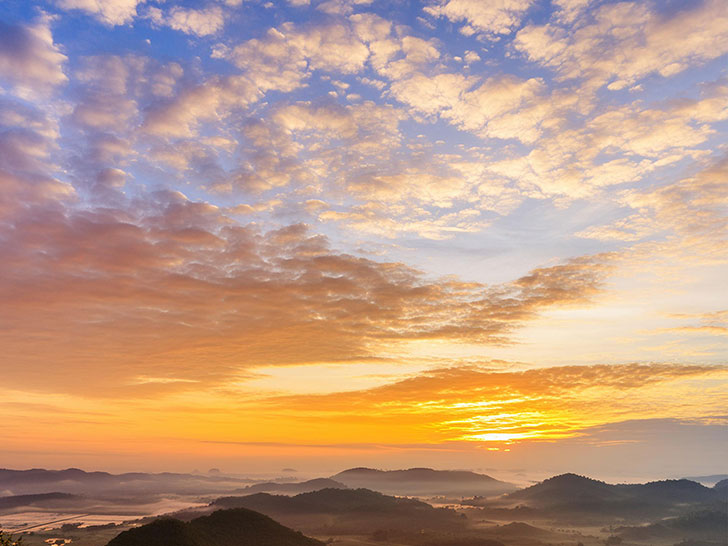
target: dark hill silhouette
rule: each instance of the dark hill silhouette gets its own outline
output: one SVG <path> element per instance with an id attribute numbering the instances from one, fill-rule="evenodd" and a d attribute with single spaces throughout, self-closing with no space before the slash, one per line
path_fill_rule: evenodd
<path id="1" fill-rule="evenodd" d="M 152 522 L 143 526 L 123 532 L 109 542 L 107 546 L 203 546 L 200 541 L 194 534 L 187 524 L 179 520 L 168 518 L 164 518 Z"/>
<path id="2" fill-rule="evenodd" d="M 498 533 L 502 535 L 525 535 L 533 537 L 537 536 L 541 537 L 553 535 L 552 531 L 545 530 L 528 524 L 523 522 L 512 522 L 508 524 L 498 526 L 497 529 Z"/>
<path id="3" fill-rule="evenodd" d="M 470 537 L 453 537 L 432 539 L 422 542 L 422 546 L 505 546 L 502 542 L 488 538 Z"/>
<path id="4" fill-rule="evenodd" d="M 675 518 L 666 521 L 667 525 L 675 529 L 686 531 L 702 533 L 711 533 L 728 539 L 728 512 L 724 510 L 703 510 L 705 511 L 694 512 Z"/>
<path id="5" fill-rule="evenodd" d="M 487 533 L 508 544 L 517 545 L 566 543 L 573 544 L 574 536 L 555 531 L 545 529 L 538 527 L 519 521 L 515 521 L 510 523 L 487 528 Z"/>
<path id="6" fill-rule="evenodd" d="M 574 474 L 569 473 L 552 477 L 532 486 L 510 494 L 505 497 L 508 501 L 518 501 L 535 506 L 571 504 L 575 502 L 582 503 L 586 502 L 619 500 L 623 498 L 622 494 L 611 485 L 601 481 Z"/>
<path id="7" fill-rule="evenodd" d="M 19 507 L 44 506 L 59 504 L 65 504 L 70 501 L 81 500 L 81 497 L 66 493 L 53 492 L 49 493 L 26 495 L 20 495 L 0 497 L 0 511 L 4 511 Z"/>
<path id="8" fill-rule="evenodd" d="M 689 513 L 678 517 L 665 519 L 653 524 L 629 527 L 619 527 L 614 531 L 623 539 L 633 541 L 640 541 L 654 539 L 671 539 L 672 541 L 694 539 L 725 540 L 728 536 L 728 512 L 723 508 L 722 510 L 705 510 Z"/>
<path id="9" fill-rule="evenodd" d="M 658 502 L 667 499 L 674 499 L 678 502 L 685 503 L 691 503 L 708 502 L 717 498 L 713 489 L 696 482 L 684 479 L 678 480 L 665 480 L 646 483 L 647 484 L 624 485 L 616 486 L 623 488 L 646 502 Z"/>
<path id="10" fill-rule="evenodd" d="M 728 492 L 728 479 L 724 479 L 716 483 L 713 487 L 714 490 Z"/>
<path id="11" fill-rule="evenodd" d="M 369 513 L 384 512 L 391 513 L 395 512 L 410 514 L 417 512 L 423 512 L 432 513 L 436 511 L 432 506 L 424 502 L 414 499 L 393 497 L 377 492 L 365 489 L 325 489 L 317 491 L 300 494 L 292 497 L 262 493 L 241 497 L 224 497 L 213 501 L 212 505 L 221 507 L 246 506 L 244 507 L 258 506 L 262 508 L 299 513 L 343 513 L 361 511 L 365 511 Z"/>
<path id="12" fill-rule="evenodd" d="M 244 507 L 264 513 L 292 527 L 313 532 L 323 532 L 324 525 L 329 527 L 327 532 L 354 533 L 370 533 L 372 529 L 380 528 L 405 530 L 422 529 L 458 529 L 463 526 L 463 518 L 452 510 L 437 508 L 415 499 L 399 498 L 366 489 L 325 489 L 313 492 L 300 494 L 293 497 L 263 493 L 240 497 L 223 497 L 213 502 L 211 506 L 218 508 Z"/>
<path id="13" fill-rule="evenodd" d="M 323 489 L 347 489 L 347 485 L 328 478 L 318 478 L 302 482 L 285 483 L 269 482 L 259 483 L 240 489 L 233 491 L 233 493 L 250 494 L 262 492 L 275 493 L 288 493 L 295 494 L 316 491 Z"/>
<path id="14" fill-rule="evenodd" d="M 346 470 L 330 477 L 335 480 L 353 488 L 366 488 L 390 494 L 423 495 L 491 496 L 513 491 L 517 488 L 512 484 L 500 481 L 490 476 L 468 471 L 436 470 L 429 468 L 414 468 L 403 470 L 392 470 L 386 471 L 360 467 Z"/>
<path id="15" fill-rule="evenodd" d="M 514 505 L 525 506 L 535 509 L 574 514 L 613 515 L 620 514 L 632 516 L 668 516 L 683 512 L 685 507 L 702 508 L 720 500 L 720 495 L 718 491 L 688 480 L 668 480 L 639 484 L 610 484 L 575 474 L 565 474 L 550 478 L 530 487 L 504 496 L 502 502 Z"/>
<path id="16" fill-rule="evenodd" d="M 171 518 L 163 518 L 137 528 L 123 532 L 109 542 L 107 546 L 323 546 L 321 542 L 303 535 L 276 522 L 267 516 L 247 509 L 240 508 L 229 510 L 219 510 L 207 516 L 197 518 L 187 523 Z"/>

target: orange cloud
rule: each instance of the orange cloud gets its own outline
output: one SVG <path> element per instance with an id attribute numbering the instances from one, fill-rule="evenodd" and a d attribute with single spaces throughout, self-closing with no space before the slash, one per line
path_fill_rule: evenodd
<path id="1" fill-rule="evenodd" d="M 162 192 L 130 208 L 77 212 L 32 208 L 15 219 L 0 249 L 4 265 L 0 278 L 3 332 L 0 336 L 9 365 L 5 368 L 5 382 L 20 385 L 35 385 L 42 390 L 93 392 L 102 387 L 108 392 L 129 386 L 131 378 L 143 376 L 189 380 L 212 384 L 238 376 L 244 368 L 254 365 L 336 361 L 376 355 L 382 344 L 409 339 L 467 340 L 494 343 L 507 341 L 512 331 L 547 307 L 583 303 L 596 293 L 609 268 L 607 256 L 585 257 L 535 271 L 511 283 L 489 286 L 450 279 L 430 280 L 405 264 L 378 262 L 332 251 L 326 239 L 297 224 L 268 233 L 234 223 L 211 204 L 189 201 L 179 193 Z M 158 381 L 150 384 L 165 387 L 187 383 Z"/>
<path id="2" fill-rule="evenodd" d="M 533 369 L 522 371 L 499 371 L 503 364 L 495 362 L 489 366 L 446 368 L 432 371 L 388 385 L 363 391 L 314 396 L 308 395 L 270 399 L 264 405 L 272 411 L 294 416 L 296 412 L 314 416 L 335 429 L 348 422 L 353 429 L 348 433 L 365 441 L 376 441 L 384 435 L 394 444 L 398 437 L 402 442 L 445 443 L 462 441 L 499 443 L 528 439 L 552 440 L 578 435 L 582 429 L 630 419 L 660 418 L 666 416 L 698 419 L 720 414 L 726 395 L 716 396 L 716 392 L 726 384 L 728 372 L 725 367 L 696 365 L 650 364 L 576 366 Z M 372 427 L 379 425 L 378 436 L 372 435 Z M 676 392 L 695 398 L 675 397 Z"/>
<path id="3" fill-rule="evenodd" d="M 599 430 L 619 430 L 626 423 L 669 419 L 692 423 L 714 435 L 727 402 L 728 369 L 718 366 L 651 364 L 573 366 L 513 371 L 505 362 L 491 362 L 483 365 L 437 369 L 373 389 L 324 395 L 268 396 L 239 388 L 229 382 L 225 388 L 162 393 L 115 399 L 6 390 L 0 409 L 6 418 L 0 426 L 8 449 L 68 453 L 104 453 L 113 442 L 119 457 L 132 455 L 150 460 L 169 456 L 229 458 L 240 462 L 241 457 L 330 457 L 340 466 L 342 458 L 371 457 L 378 452 L 390 462 L 396 454 L 437 455 L 434 460 L 442 464 L 442 454 L 460 455 L 471 462 L 481 459 L 480 448 L 508 449 L 523 454 L 543 452 L 543 445 L 553 445 L 561 458 L 572 459 L 566 466 L 585 462 L 574 455 L 585 446 L 615 439 L 601 436 Z M 648 451 L 665 438 L 643 438 Z M 173 379 L 148 377 L 151 382 L 165 382 Z M 616 439 L 642 441 L 631 434 Z M 659 426 L 651 434 L 664 434 Z"/>

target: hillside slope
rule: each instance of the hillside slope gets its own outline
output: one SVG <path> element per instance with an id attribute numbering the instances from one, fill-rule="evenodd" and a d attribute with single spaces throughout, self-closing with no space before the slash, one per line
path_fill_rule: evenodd
<path id="1" fill-rule="evenodd" d="M 499 502 L 513 506 L 526 507 L 543 511 L 577 514 L 641 516 L 666 516 L 682 514 L 689 508 L 696 510 L 710 507 L 722 499 L 719 491 L 688 480 L 666 480 L 641 484 L 610 484 L 575 474 L 564 474 L 550 478 L 532 486 L 504 496 Z"/>
<path id="2" fill-rule="evenodd" d="M 292 527 L 310 532 L 321 532 L 325 528 L 343 533 L 368 533 L 377 528 L 408 530 L 417 529 L 448 530 L 461 528 L 464 523 L 462 517 L 452 510 L 434 507 L 424 502 L 414 499 L 392 497 L 366 489 L 326 489 L 318 491 L 300 494 L 292 497 L 262 493 L 240 497 L 224 497 L 212 502 L 214 508 L 228 508 L 243 507 L 266 514 Z"/>
<path id="3" fill-rule="evenodd" d="M 303 535 L 276 522 L 265 515 L 247 509 L 239 508 L 228 510 L 219 510 L 209 515 L 195 519 L 187 523 L 171 518 L 163 518 L 143 526 L 123 532 L 109 542 L 106 546 L 322 546 L 321 542 Z"/>
<path id="4" fill-rule="evenodd" d="M 403 470 L 390 470 L 386 471 L 367 468 L 355 468 L 346 470 L 335 475 L 330 478 L 353 488 L 365 488 L 390 494 L 411 495 L 429 495 L 490 496 L 515 491 L 516 487 L 512 484 L 500 481 L 490 476 L 467 471 L 436 470 L 429 468 L 414 468 Z"/>
<path id="5" fill-rule="evenodd" d="M 328 478 L 318 478 L 307 481 L 287 483 L 268 482 L 258 483 L 252 485 L 232 492 L 246 495 L 250 494 L 263 492 L 270 493 L 281 493 L 296 494 L 317 491 L 323 489 L 346 489 L 347 485 Z"/>

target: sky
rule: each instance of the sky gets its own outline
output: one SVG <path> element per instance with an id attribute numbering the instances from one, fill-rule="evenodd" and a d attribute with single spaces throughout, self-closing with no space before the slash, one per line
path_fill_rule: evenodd
<path id="1" fill-rule="evenodd" d="M 4 0 L 0 5 L 0 452 L 2 466 L 156 471 L 216 467 L 226 472 L 335 472 L 350 466 L 464 468 L 491 472 L 579 472 L 597 477 L 663 477 L 728 472 L 724 457 L 728 444 L 728 247 L 728 14 L 724 1 L 478 0 L 200 0 Z"/>

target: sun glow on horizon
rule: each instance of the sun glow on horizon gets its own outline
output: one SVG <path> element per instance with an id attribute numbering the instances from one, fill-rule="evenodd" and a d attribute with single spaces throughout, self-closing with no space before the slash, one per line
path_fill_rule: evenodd
<path id="1" fill-rule="evenodd" d="M 510 469 L 531 460 L 602 466 L 665 452 L 664 468 L 715 463 L 728 401 L 728 298 L 726 293 L 728 189 L 728 15 L 724 0 L 677 2 L 522 0 L 489 3 L 482 0 L 246 2 L 8 0 L 0 5 L 0 340 L 0 429 L 10 465 L 34 465 L 49 461 L 102 461 L 111 449 L 122 465 L 201 464 L 219 457 L 235 465 L 274 465 L 300 457 L 312 465 L 369 458 L 384 465 L 405 461 L 480 467 L 484 457 Z M 705 448 L 704 463 L 684 454 L 689 438 Z"/>

